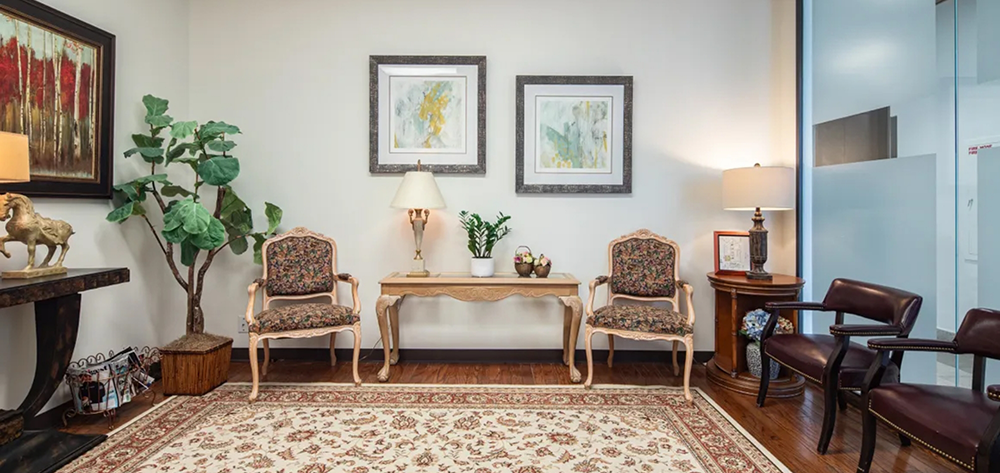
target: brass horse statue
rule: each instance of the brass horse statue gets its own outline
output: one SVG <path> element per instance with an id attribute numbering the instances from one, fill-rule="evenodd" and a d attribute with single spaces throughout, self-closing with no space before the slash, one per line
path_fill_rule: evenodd
<path id="1" fill-rule="evenodd" d="M 6 224 L 7 235 L 0 237 L 0 254 L 8 258 L 12 255 L 5 249 L 5 243 L 9 241 L 17 241 L 27 245 L 28 257 L 28 262 L 22 273 L 30 273 L 21 277 L 27 277 L 34 272 L 43 272 L 47 275 L 66 271 L 62 265 L 69 247 L 68 239 L 74 233 L 71 225 L 64 221 L 56 220 L 43 217 L 35 212 L 32 202 L 23 195 L 12 193 L 0 195 L 0 222 L 9 220 Z M 48 253 L 39 267 L 35 267 L 35 252 L 37 244 L 45 245 L 48 249 Z M 57 260 L 50 268 L 49 264 L 58 245 L 62 249 Z"/>

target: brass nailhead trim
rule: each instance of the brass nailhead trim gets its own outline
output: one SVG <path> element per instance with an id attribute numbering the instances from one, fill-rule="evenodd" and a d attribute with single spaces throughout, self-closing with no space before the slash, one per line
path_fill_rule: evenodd
<path id="1" fill-rule="evenodd" d="M 1000 401 L 1000 393 L 997 393 L 989 392 L 988 395 L 989 398 L 993 400 Z"/>
<path id="2" fill-rule="evenodd" d="M 965 463 L 938 449 L 917 437 L 888 420 L 883 416 L 872 409 L 872 400 L 869 398 L 869 410 L 871 413 L 896 430 L 905 434 L 912 439 L 915 440 L 931 450 L 944 457 L 970 470 L 975 471 L 975 457 L 973 457 L 971 464 Z"/>
<path id="3" fill-rule="evenodd" d="M 895 331 L 891 332 L 847 332 L 830 330 L 831 335 L 839 335 L 862 336 L 894 336 L 900 333 Z"/>
<path id="4" fill-rule="evenodd" d="M 908 350 L 908 349 L 924 351 L 931 351 L 954 352 L 954 347 L 938 347 L 916 346 L 893 346 L 889 347 L 881 345 L 869 345 L 869 348 L 880 350 Z"/>

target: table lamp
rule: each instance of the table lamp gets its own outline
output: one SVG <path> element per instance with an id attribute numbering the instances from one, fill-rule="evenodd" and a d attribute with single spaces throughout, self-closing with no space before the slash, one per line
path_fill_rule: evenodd
<path id="1" fill-rule="evenodd" d="M 29 169 L 29 148 L 27 135 L 5 132 L 0 132 L 0 184 L 28 182 L 30 177 Z"/>
<path id="2" fill-rule="evenodd" d="M 755 211 L 752 221 L 755 225 L 749 230 L 750 242 L 750 255 L 751 269 L 746 274 L 747 279 L 760 280 L 771 280 L 773 276 L 764 270 L 764 265 L 767 259 L 767 231 L 763 224 L 762 210 L 791 210 L 794 205 L 795 176 L 793 168 L 783 167 L 764 167 L 756 164 L 752 167 L 732 169 L 723 171 L 723 202 L 725 210 Z"/>
<path id="3" fill-rule="evenodd" d="M 421 171 L 421 165 L 418 160 L 417 171 L 406 172 L 393 200 L 390 205 L 392 208 L 407 209 L 410 222 L 413 227 L 416 251 L 408 277 L 425 277 L 430 274 L 425 268 L 425 262 L 421 254 L 421 248 L 424 228 L 430 213 L 430 209 L 439 209 L 445 207 L 445 202 L 431 172 Z"/>

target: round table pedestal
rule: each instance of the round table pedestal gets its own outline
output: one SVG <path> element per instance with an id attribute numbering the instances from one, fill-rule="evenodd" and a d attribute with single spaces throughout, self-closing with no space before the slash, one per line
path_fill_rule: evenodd
<path id="1" fill-rule="evenodd" d="M 753 376 L 748 372 L 743 372 L 734 377 L 717 367 L 713 358 L 708 362 L 706 372 L 709 381 L 726 389 L 748 395 L 756 396 L 759 391 L 760 379 Z M 767 398 L 787 398 L 801 395 L 804 389 L 804 381 L 802 377 L 794 375 L 786 376 L 771 380 L 767 394 Z"/>

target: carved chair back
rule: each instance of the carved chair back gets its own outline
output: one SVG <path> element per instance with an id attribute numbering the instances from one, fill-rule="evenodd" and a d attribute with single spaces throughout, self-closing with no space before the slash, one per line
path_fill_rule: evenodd
<path id="1" fill-rule="evenodd" d="M 297 227 L 290 231 L 267 240 L 262 247 L 263 277 L 265 281 L 264 288 L 263 309 L 267 309 L 271 300 L 300 300 L 326 296 L 330 298 L 332 304 L 338 304 L 336 285 L 336 260 L 337 248 L 335 240 L 302 227 Z"/>
<path id="2" fill-rule="evenodd" d="M 609 245 L 609 274 L 608 305 L 612 304 L 617 298 L 645 301 L 670 301 L 673 310 L 679 311 L 679 293 L 677 285 L 680 249 L 677 243 L 646 229 L 642 229 L 614 240 Z"/>

